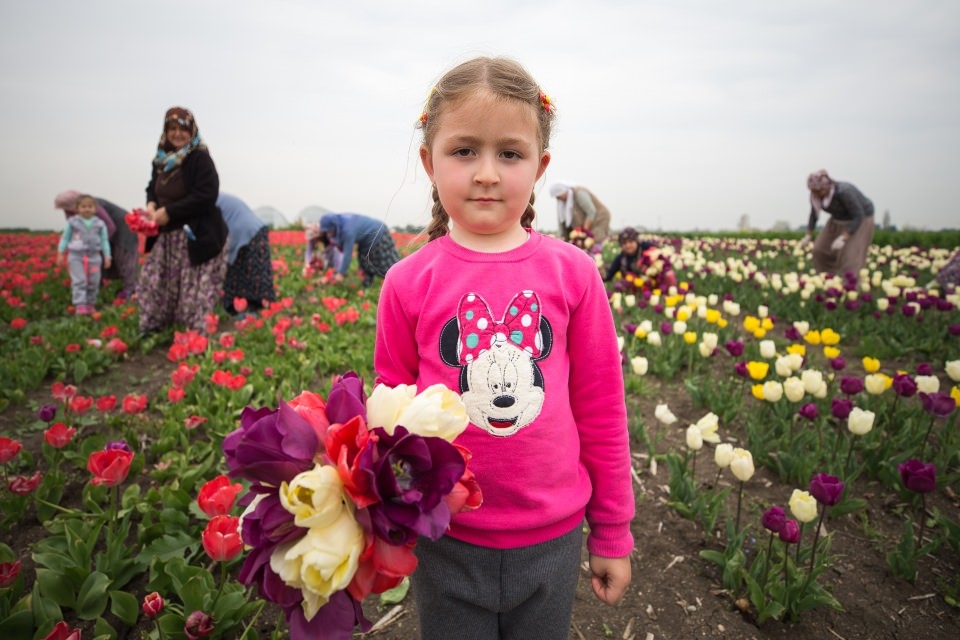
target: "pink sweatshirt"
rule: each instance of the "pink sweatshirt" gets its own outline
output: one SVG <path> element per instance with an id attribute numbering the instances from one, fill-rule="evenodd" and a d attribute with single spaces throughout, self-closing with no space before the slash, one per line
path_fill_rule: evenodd
<path id="1" fill-rule="evenodd" d="M 485 500 L 479 509 L 454 515 L 448 535 L 473 544 L 496 548 L 512 548 L 541 543 L 568 532 L 586 519 L 589 525 L 588 551 L 601 557 L 625 557 L 634 549 L 630 525 L 635 512 L 621 361 L 613 317 L 598 269 L 583 251 L 551 237 L 531 232 L 527 243 L 505 253 L 478 253 L 457 245 L 448 236 L 433 241 L 393 266 L 386 275 L 379 302 L 375 359 L 376 381 L 389 385 L 416 384 L 419 391 L 436 382 L 462 394 L 471 423 L 456 441 L 472 451 L 472 465 Z"/>

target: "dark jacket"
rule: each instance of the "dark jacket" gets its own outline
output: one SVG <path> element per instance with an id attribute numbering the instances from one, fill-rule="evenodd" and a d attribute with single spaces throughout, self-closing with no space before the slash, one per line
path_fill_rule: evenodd
<path id="1" fill-rule="evenodd" d="M 874 205 L 859 189 L 850 183 L 836 181 L 835 186 L 835 191 L 829 205 L 823 208 L 835 221 L 848 223 L 846 227 L 849 234 L 854 234 L 859 227 L 864 217 L 874 216 Z M 816 226 L 818 213 L 812 206 L 807 229 L 812 232 Z"/>
<path id="2" fill-rule="evenodd" d="M 182 198 L 164 205 L 171 222 L 161 228 L 161 233 L 182 229 L 187 224 L 196 238 L 188 242 L 189 261 L 194 266 L 200 265 L 219 255 L 227 240 L 228 230 L 216 202 L 219 191 L 219 177 L 212 159 L 206 149 L 196 149 L 185 158 L 180 168 L 186 188 L 187 194 Z M 146 189 L 147 201 L 157 202 L 155 187 L 160 168 L 154 167 L 151 180 Z M 156 240 L 156 236 L 147 239 L 146 250 L 151 249 Z"/>

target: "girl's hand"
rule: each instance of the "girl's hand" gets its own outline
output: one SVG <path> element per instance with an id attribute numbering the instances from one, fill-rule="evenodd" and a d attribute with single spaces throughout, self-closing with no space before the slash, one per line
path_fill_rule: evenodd
<path id="1" fill-rule="evenodd" d="M 112 261 L 111 257 L 105 257 L 104 260 L 104 267 L 105 269 L 109 269 L 111 267 Z"/>
<path id="2" fill-rule="evenodd" d="M 156 209 L 156 203 L 155 203 L 151 201 L 146 204 L 146 211 L 153 213 Z"/>
<path id="3" fill-rule="evenodd" d="M 333 281 L 336 283 L 342 283 L 344 279 L 344 275 L 342 273 L 338 272 L 333 276 Z"/>
<path id="4" fill-rule="evenodd" d="M 590 554 L 589 559 L 589 564 L 592 574 L 591 582 L 594 592 L 598 599 L 609 605 L 616 605 L 622 598 L 631 581 L 632 571 L 629 557 L 619 558 L 606 558 Z"/>

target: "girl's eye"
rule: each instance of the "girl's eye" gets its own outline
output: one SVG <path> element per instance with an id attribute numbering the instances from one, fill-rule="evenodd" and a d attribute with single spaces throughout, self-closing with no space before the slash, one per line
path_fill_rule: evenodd
<path id="1" fill-rule="evenodd" d="M 509 160 L 517 160 L 521 158 L 521 155 L 515 151 L 507 151 L 503 151 L 502 154 L 503 157 Z"/>
<path id="2" fill-rule="evenodd" d="M 472 154 L 472 150 L 468 148 L 462 148 L 454 150 L 453 155 L 460 157 L 467 157 Z"/>

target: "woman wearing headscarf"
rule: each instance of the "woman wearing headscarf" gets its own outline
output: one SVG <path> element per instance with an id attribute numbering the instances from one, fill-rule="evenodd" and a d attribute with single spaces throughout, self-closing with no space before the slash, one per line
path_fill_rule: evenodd
<path id="1" fill-rule="evenodd" d="M 610 213 L 606 206 L 587 188 L 563 183 L 555 183 L 550 187 L 549 194 L 557 199 L 558 226 L 562 239 L 569 240 L 571 233 L 574 229 L 581 228 L 591 233 L 597 246 L 601 245 L 609 233 L 610 221 Z"/>
<path id="2" fill-rule="evenodd" d="M 320 220 L 319 230 L 326 240 L 342 251 L 342 259 L 334 277 L 337 282 L 342 281 L 351 263 L 354 246 L 357 250 L 359 268 L 363 273 L 362 286 L 366 288 L 372 285 L 375 276 L 383 277 L 391 266 L 400 260 L 400 255 L 388 228 L 382 221 L 356 213 L 332 213 L 323 215 Z"/>
<path id="3" fill-rule="evenodd" d="M 273 276 L 269 238 L 269 227 L 238 197 L 221 192 L 216 200 L 228 229 L 229 247 L 227 272 L 223 295 L 223 306 L 233 316 L 240 312 L 233 303 L 237 299 L 246 300 L 246 312 L 255 312 L 261 310 L 265 302 L 273 302 L 276 298 Z"/>
<path id="4" fill-rule="evenodd" d="M 140 329 L 145 335 L 175 324 L 199 331 L 204 331 L 206 315 L 213 312 L 222 294 L 227 265 L 227 228 L 216 202 L 219 190 L 219 176 L 206 145 L 201 139 L 193 114 L 185 108 L 174 107 L 166 111 L 163 130 L 152 166 L 152 177 L 146 189 L 148 218 L 158 225 L 160 233 L 147 239 L 146 249 L 149 253 L 142 269 L 137 291 L 140 310 Z"/>
<path id="5" fill-rule="evenodd" d="M 807 232 L 801 242 L 805 245 L 809 245 L 821 211 L 829 213 L 831 217 L 817 236 L 812 249 L 814 267 L 817 271 L 835 274 L 856 273 L 865 266 L 874 231 L 874 204 L 849 182 L 834 181 L 824 169 L 809 174 L 807 181 L 811 206 Z"/>
<path id="6" fill-rule="evenodd" d="M 111 268 L 103 270 L 103 277 L 122 280 L 122 287 L 115 296 L 120 299 L 125 299 L 134 293 L 137 281 L 137 266 L 139 250 L 137 234 L 132 231 L 125 222 L 126 210 L 103 198 L 95 197 L 97 205 L 96 216 L 105 222 L 107 229 L 112 258 Z M 68 190 L 58 194 L 55 199 L 55 207 L 64 211 L 65 217 L 69 218 L 76 214 L 75 204 L 81 193 L 75 190 Z"/>

